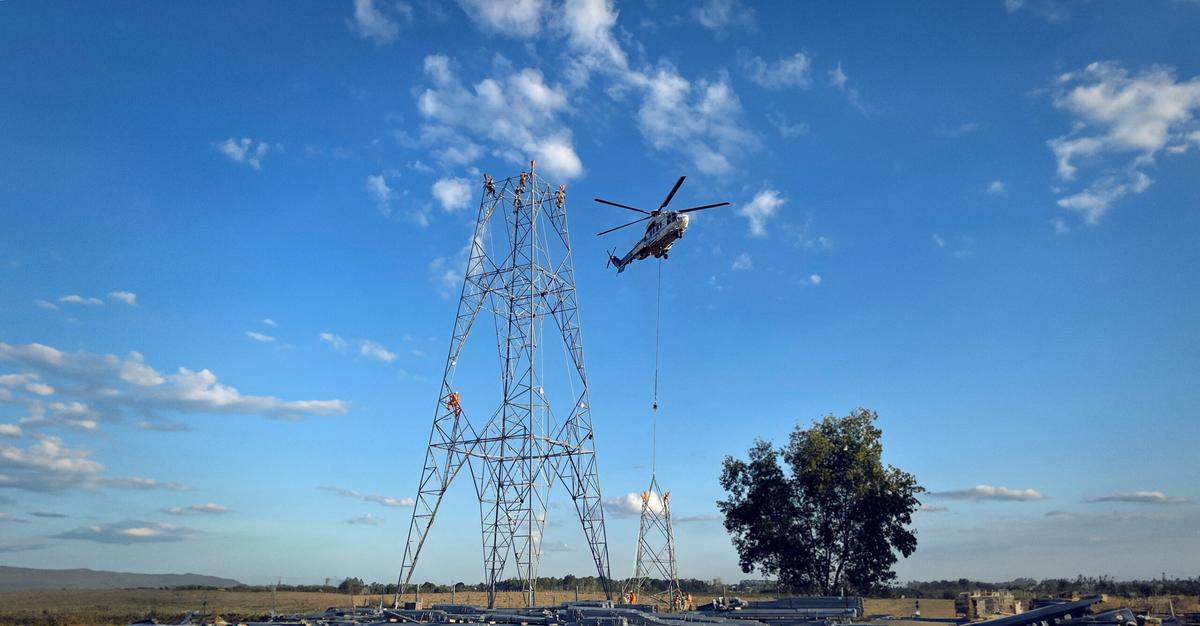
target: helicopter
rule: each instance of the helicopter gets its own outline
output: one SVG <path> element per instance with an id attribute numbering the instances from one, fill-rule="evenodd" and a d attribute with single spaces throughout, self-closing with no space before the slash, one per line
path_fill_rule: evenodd
<path id="1" fill-rule="evenodd" d="M 727 202 L 698 206 L 676 211 L 665 210 L 684 181 L 686 177 L 681 175 L 658 209 L 650 211 L 598 198 L 593 199 L 597 202 L 645 214 L 646 217 L 600 232 L 596 236 L 601 236 L 628 226 L 649 220 L 643 237 L 624 257 L 619 258 L 614 255 L 615 249 L 609 252 L 606 267 L 616 266 L 618 274 L 623 272 L 626 266 L 636 260 L 646 259 L 651 256 L 665 259 L 676 240 L 682 237 L 688 226 L 689 220 L 688 213 L 732 204 Z"/>

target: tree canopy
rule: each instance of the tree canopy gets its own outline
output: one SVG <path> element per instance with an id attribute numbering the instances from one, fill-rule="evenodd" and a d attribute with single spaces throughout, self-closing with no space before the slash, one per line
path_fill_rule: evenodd
<path id="1" fill-rule="evenodd" d="M 726 456 L 720 481 L 728 496 L 717 503 L 739 555 L 739 564 L 745 573 L 757 571 L 778 578 L 779 585 L 795 592 L 830 594 L 845 592 L 868 594 L 896 579 L 892 567 L 901 555 L 907 557 L 917 549 L 916 533 L 909 528 L 923 489 L 912 475 L 882 462 L 881 431 L 874 425 L 878 414 L 860 407 L 844 417 L 828 416 L 806 428 L 796 425 L 786 446 L 777 450 L 770 441 L 756 440 L 745 461 Z"/>

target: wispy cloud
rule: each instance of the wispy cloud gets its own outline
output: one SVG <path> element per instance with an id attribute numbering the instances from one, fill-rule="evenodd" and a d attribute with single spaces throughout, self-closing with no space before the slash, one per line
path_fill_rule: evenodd
<path id="1" fill-rule="evenodd" d="M 179 542 L 197 533 L 192 529 L 171 524 L 129 520 L 113 523 L 85 526 L 54 535 L 55 538 L 82 540 L 108 544 L 129 545 L 145 543 Z"/>
<path id="2" fill-rule="evenodd" d="M 748 78 L 753 82 L 767 89 L 776 90 L 781 90 L 789 87 L 803 89 L 808 88 L 811 84 L 811 58 L 803 50 L 792 55 L 771 62 L 765 61 L 760 57 L 756 56 L 752 57 L 744 56 L 742 60 L 742 64 Z"/>
<path id="3" fill-rule="evenodd" d="M 376 526 L 380 524 L 383 520 L 369 513 L 345 520 L 345 523 L 353 525 L 365 525 Z"/>
<path id="4" fill-rule="evenodd" d="M 413 23 L 413 8 L 408 3 L 396 0 L 386 0 L 377 4 L 374 0 L 354 0 L 354 15 L 347 21 L 347 25 L 353 33 L 363 39 L 371 41 L 378 45 L 393 43 L 398 39 L 401 27 Z"/>
<path id="5" fill-rule="evenodd" d="M 1088 498 L 1086 502 L 1096 503 L 1105 502 L 1117 502 L 1151 504 L 1179 504 L 1191 502 L 1191 499 L 1183 496 L 1169 495 L 1161 491 L 1145 491 L 1123 492 L 1117 491 L 1108 495 Z"/>
<path id="6" fill-rule="evenodd" d="M 695 515 L 673 516 L 671 521 L 674 523 L 688 524 L 693 523 L 712 523 L 721 522 L 725 519 L 719 514 L 699 514 Z"/>
<path id="7" fill-rule="evenodd" d="M 982 484 L 972 488 L 937 492 L 932 492 L 928 495 L 937 498 L 968 500 L 1024 501 L 1034 501 L 1047 499 L 1045 495 L 1034 489 L 1011 489 L 1007 487 Z"/>
<path id="8" fill-rule="evenodd" d="M 257 141 L 244 137 L 239 139 L 231 137 L 222 141 L 216 142 L 213 145 L 216 150 L 235 163 L 245 164 L 256 170 L 261 170 L 263 160 L 270 151 L 270 145 L 262 141 Z"/>
<path id="9" fill-rule="evenodd" d="M 542 23 L 543 17 L 549 14 L 549 8 L 547 0 L 517 0 L 502 3 L 489 0 L 460 0 L 463 9 L 468 18 L 482 29 L 495 33 L 518 37 L 528 37 L 537 33 Z"/>
<path id="10" fill-rule="evenodd" d="M 698 4 L 694 4 L 690 15 L 702 26 L 718 34 L 723 34 L 730 29 L 735 29 L 753 30 L 756 25 L 756 15 L 754 9 L 746 5 L 739 0 L 706 0 Z"/>
<path id="11" fill-rule="evenodd" d="M 361 355 L 374 360 L 387 363 L 395 361 L 397 355 L 382 345 L 368 340 L 364 340 L 359 343 L 359 351 Z"/>
<path id="12" fill-rule="evenodd" d="M 749 254 L 745 252 L 742 252 L 735 257 L 730 268 L 736 271 L 747 271 L 753 269 L 753 263 Z"/>
<path id="13" fill-rule="evenodd" d="M 70 304 L 77 304 L 91 306 L 101 306 L 105 303 L 98 298 L 81 296 L 77 294 L 72 294 L 68 295 L 65 295 L 59 298 L 59 302 Z"/>
<path id="14" fill-rule="evenodd" d="M 372 494 L 366 495 L 356 490 L 337 487 L 335 486 L 325 485 L 318 488 L 341 496 L 360 500 L 381 505 L 387 507 L 411 507 L 415 505 L 415 500 L 412 498 L 397 498 Z"/>
<path id="15" fill-rule="evenodd" d="M 994 180 L 985 187 L 984 191 L 989 195 L 995 197 L 1007 197 L 1008 193 L 1008 189 L 1007 182 L 1000 180 Z"/>
<path id="16" fill-rule="evenodd" d="M 109 299 L 115 301 L 123 303 L 130 306 L 137 306 L 138 304 L 136 293 L 128 291 L 112 291 L 107 294 Z"/>
<path id="17" fill-rule="evenodd" d="M 230 513 L 232 509 L 226 506 L 210 502 L 209 503 L 197 504 L 186 506 L 169 507 L 161 511 L 171 515 L 206 515 Z"/>
<path id="18" fill-rule="evenodd" d="M 261 342 L 265 343 L 269 342 L 273 342 L 277 339 L 275 337 L 254 331 L 245 331 L 245 336 L 257 342 Z"/>

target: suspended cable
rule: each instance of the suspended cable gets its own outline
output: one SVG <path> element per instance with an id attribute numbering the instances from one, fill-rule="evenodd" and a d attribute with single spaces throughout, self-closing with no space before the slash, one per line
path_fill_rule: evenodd
<path id="1" fill-rule="evenodd" d="M 657 272 L 656 319 L 656 331 L 652 412 L 652 479 L 655 475 L 656 471 L 656 418 L 658 406 L 657 399 L 659 373 L 661 326 L 662 261 L 660 257 Z"/>

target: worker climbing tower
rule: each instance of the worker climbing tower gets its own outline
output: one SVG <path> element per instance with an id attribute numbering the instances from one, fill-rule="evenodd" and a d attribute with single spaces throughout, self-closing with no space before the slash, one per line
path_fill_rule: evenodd
<path id="1" fill-rule="evenodd" d="M 658 266 L 657 310 L 655 352 L 655 368 L 651 420 L 651 480 L 648 489 L 641 494 L 640 526 L 633 578 L 628 580 L 623 591 L 623 601 L 645 603 L 646 599 L 671 612 L 689 608 L 690 600 L 681 590 L 678 579 L 676 552 L 670 509 L 670 493 L 661 491 L 656 478 L 656 442 L 661 321 L 662 262 L 660 259 Z M 644 594 L 646 587 L 652 577 L 666 582 L 666 589 L 660 592 Z"/>
<path id="2" fill-rule="evenodd" d="M 582 527 L 606 595 L 610 597 L 609 563 L 571 249 L 567 223 L 565 187 L 553 187 L 538 177 L 531 161 L 529 171 L 501 181 L 484 176 L 478 212 L 438 400 L 399 575 L 395 604 L 406 594 L 423 547 L 446 491 L 465 463 L 469 469 L 479 499 L 489 608 L 494 606 L 496 588 L 511 561 L 523 586 L 527 606 L 536 603 L 535 585 L 551 484 L 562 483 Z M 499 398 L 473 397 L 453 386 L 468 337 L 483 310 L 494 323 L 500 373 Z M 560 340 L 567 383 L 550 390 L 545 374 L 544 329 L 556 354 Z"/>

